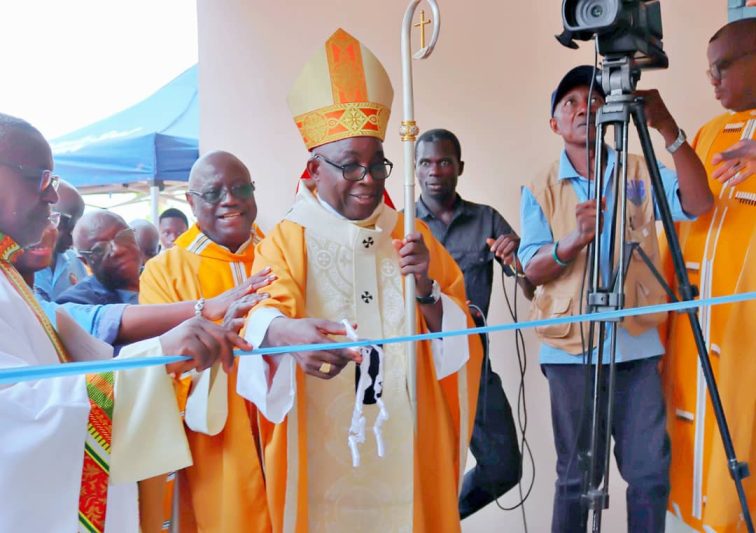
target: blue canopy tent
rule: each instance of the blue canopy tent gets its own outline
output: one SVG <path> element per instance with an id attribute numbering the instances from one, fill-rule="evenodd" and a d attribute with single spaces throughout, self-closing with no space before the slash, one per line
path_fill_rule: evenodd
<path id="1" fill-rule="evenodd" d="M 161 191 L 168 196 L 178 188 L 165 182 L 187 182 L 190 167 L 198 157 L 199 112 L 196 64 L 140 103 L 98 122 L 57 138 L 51 141 L 56 173 L 75 186 L 83 193 L 136 192 L 144 196 L 149 188 L 152 204 L 153 221 L 157 222 L 158 197 Z"/>

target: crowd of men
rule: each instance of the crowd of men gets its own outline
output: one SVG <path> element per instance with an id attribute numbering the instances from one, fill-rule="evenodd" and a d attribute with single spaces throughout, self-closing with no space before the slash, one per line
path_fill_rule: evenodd
<path id="1" fill-rule="evenodd" d="M 516 486 L 522 475 L 521 445 L 501 379 L 491 367 L 486 336 L 448 337 L 417 343 L 414 404 L 409 392 L 410 366 L 406 343 L 235 358 L 234 349 L 320 344 L 348 338 L 385 339 L 405 333 L 404 275 L 415 277 L 418 333 L 458 330 L 486 323 L 497 266 L 531 299 L 531 317 L 545 319 L 582 313 L 588 245 L 600 241 L 601 279 L 610 279 L 612 225 L 605 220 L 596 236 L 596 212 L 611 213 L 618 196 L 611 185 L 619 154 L 605 143 L 596 154 L 594 116 L 605 100 L 600 86 L 592 86 L 593 67 L 579 66 L 566 73 L 553 90 L 544 120 L 564 144 L 551 165 L 522 188 L 519 235 L 495 208 L 463 199 L 456 190 L 464 170 L 461 141 L 449 129 L 431 129 L 418 137 L 414 160 L 421 193 L 415 205 L 416 231 L 404 235 L 404 214 L 390 207 L 384 185 L 394 166 L 382 149 L 394 91 L 380 61 L 359 41 L 340 28 L 316 52 L 294 84 L 287 102 L 309 154 L 304 181 L 288 213 L 266 236 L 255 223 L 258 211 L 250 169 L 236 155 L 221 150 L 204 154 L 191 168 L 186 195 L 195 223 L 177 209 L 164 210 L 156 226 L 145 220 L 126 221 L 110 211 L 86 211 L 81 194 L 54 174 L 51 148 L 39 131 L 23 120 L 0 113 L 0 368 L 177 354 L 189 356 L 188 361 L 121 372 L 0 384 L 0 531 L 460 531 L 460 522 Z M 704 423 L 706 407 L 694 368 L 696 352 L 690 332 L 676 316 L 658 333 L 668 317 L 659 313 L 626 318 L 615 328 L 617 365 L 611 433 L 619 472 L 627 483 L 628 531 L 664 532 L 668 509 L 693 526 L 733 532 L 743 524 L 712 422 Z M 666 201 L 676 222 L 691 276 L 705 297 L 755 290 L 756 250 L 753 216 L 756 156 L 756 18 L 728 24 L 713 36 L 708 46 L 709 78 L 726 113 L 701 128 L 691 145 L 657 91 L 642 91 L 648 124 L 662 136 L 675 168 L 659 165 Z M 584 365 L 608 363 L 609 339 L 598 362 L 598 346 L 587 346 L 579 324 L 553 324 L 537 328 L 540 368 L 548 380 L 557 460 L 552 532 L 585 531 L 588 511 L 582 498 L 587 477 L 581 455 L 591 440 L 585 394 L 609 385 L 592 383 Z M 739 454 L 754 464 L 753 422 L 756 369 L 748 350 L 752 334 L 745 305 L 700 311 Z M 659 212 L 645 160 L 631 154 L 627 159 L 627 235 L 672 283 L 665 240 L 655 232 Z M 626 308 L 664 302 L 667 295 L 644 263 L 633 255 L 626 272 Z M 602 162 L 604 204 L 598 205 L 590 193 L 596 157 Z M 465 473 L 468 448 L 477 464 Z M 750 484 L 747 497 L 756 504 L 756 485 Z"/>

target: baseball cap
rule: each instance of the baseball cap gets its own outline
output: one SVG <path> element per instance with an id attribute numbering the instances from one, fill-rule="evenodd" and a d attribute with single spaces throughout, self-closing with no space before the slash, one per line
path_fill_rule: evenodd
<path id="1" fill-rule="evenodd" d="M 590 65 L 581 65 L 572 69 L 562 78 L 557 87 L 552 93 L 551 98 L 551 115 L 553 116 L 556 106 L 566 93 L 576 87 L 583 86 L 590 87 L 592 76 L 593 78 L 594 67 Z M 593 89 L 596 93 L 604 97 L 604 92 L 600 84 L 596 82 Z"/>

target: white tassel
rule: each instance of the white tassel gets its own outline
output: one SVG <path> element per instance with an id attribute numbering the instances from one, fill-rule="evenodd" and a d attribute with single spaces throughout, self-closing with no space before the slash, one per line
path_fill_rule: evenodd
<path id="1" fill-rule="evenodd" d="M 352 456 L 352 463 L 355 468 L 360 466 L 361 458 L 359 450 L 359 445 L 365 442 L 366 419 L 363 413 L 363 409 L 365 392 L 372 384 L 379 412 L 373 427 L 373 431 L 376 441 L 377 453 L 380 458 L 385 456 L 385 447 L 382 435 L 382 425 L 389 417 L 385 404 L 378 396 L 382 391 L 383 383 L 384 354 L 382 349 L 375 345 L 366 347 L 361 348 L 362 360 L 360 364 L 360 375 L 355 396 L 355 402 L 348 437 L 348 443 Z M 374 349 L 378 357 L 378 373 L 373 383 L 369 373 L 371 354 Z M 358 341 L 357 334 L 346 319 L 341 321 L 345 327 L 349 340 Z"/>

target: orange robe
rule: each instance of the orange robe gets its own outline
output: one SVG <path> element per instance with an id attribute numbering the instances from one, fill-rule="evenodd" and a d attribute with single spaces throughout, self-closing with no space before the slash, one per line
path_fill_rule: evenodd
<path id="1" fill-rule="evenodd" d="M 390 530 L 391 514 L 400 512 L 391 507 L 374 507 L 370 483 L 366 487 L 359 471 L 351 475 L 347 436 L 348 422 L 343 423 L 343 399 L 350 413 L 353 402 L 354 365 L 350 365 L 329 382 L 308 376 L 295 364 L 296 391 L 292 407 L 282 422 L 275 424 L 260 416 L 268 497 L 273 530 L 304 532 L 313 527 L 309 514 L 312 483 L 324 490 L 317 499 L 332 501 L 323 506 L 342 518 L 320 518 L 321 522 L 330 520 L 334 531 L 351 530 L 342 520 L 361 524 L 356 530 L 369 531 Z M 458 493 L 468 444 L 474 421 L 482 353 L 478 335 L 468 336 L 469 360 L 456 372 L 438 381 L 430 342 L 417 343 L 417 434 L 408 444 L 412 487 L 408 520 L 416 532 L 459 532 Z M 308 248 L 308 229 L 290 220 L 283 220 L 257 248 L 254 268 L 271 266 L 278 279 L 265 289 L 272 297 L 261 303 L 251 315 L 263 308 L 273 308 L 292 318 L 306 318 L 307 297 L 313 290 L 308 284 Z M 466 310 L 463 276 L 457 265 L 422 222 L 417 227 L 430 251 L 431 258 L 429 275 L 439 283 L 442 293 L 450 297 L 458 307 Z M 384 426 L 384 436 L 393 422 L 395 434 L 387 439 L 389 450 L 384 458 L 376 459 L 370 430 L 362 452 L 362 468 L 392 469 L 398 456 L 391 452 L 392 438 L 400 440 L 413 438 L 412 424 L 401 425 L 394 412 Z M 314 260 L 326 265 L 322 274 L 335 279 L 334 283 L 351 283 L 351 277 L 361 275 L 345 256 L 350 250 L 334 251 L 333 242 L 317 242 L 324 247 Z M 334 428 L 307 427 L 315 420 L 340 416 L 333 439 L 325 438 Z M 362 263 L 360 268 L 385 274 L 391 271 L 396 259 L 377 261 L 375 265 Z M 395 239 L 403 238 L 403 216 L 399 214 L 389 236 Z M 330 486 L 318 478 L 330 478 L 334 467 L 344 474 Z M 360 235 L 353 242 L 355 248 L 369 247 L 373 241 Z M 374 491 L 401 491 L 403 487 L 385 486 L 385 475 Z M 428 331 L 418 307 L 417 314 L 417 332 Z M 400 285 L 397 293 L 399 310 L 403 304 Z M 467 326 L 474 327 L 469 314 L 465 311 Z M 333 320 L 353 317 L 319 316 Z M 386 300 L 386 293 L 381 293 L 375 301 Z M 391 394 L 407 393 L 404 386 Z M 385 317 L 384 307 L 374 311 Z M 324 413 L 313 413 L 313 409 L 324 409 Z M 369 424 L 373 423 L 372 415 L 367 415 Z M 363 304 L 356 300 L 353 309 Z M 392 364 L 388 351 L 385 360 Z M 335 291 L 332 298 L 342 298 Z"/>
<path id="2" fill-rule="evenodd" d="M 179 522 L 181 531 L 234 532 L 248 531 L 263 532 L 270 530 L 263 475 L 257 443 L 256 408 L 236 394 L 236 368 L 228 375 L 227 394 L 227 420 L 221 432 L 212 436 L 185 428 L 194 465 L 179 472 L 180 510 Z M 174 247 L 165 251 L 148 262 L 140 280 L 140 303 L 147 304 L 167 303 L 213 297 L 239 284 L 251 274 L 254 255 L 254 245 L 263 235 L 257 228 L 249 244 L 235 254 L 210 240 L 195 225 L 177 239 Z M 185 405 L 188 387 L 177 386 L 179 405 Z"/>
<path id="3" fill-rule="evenodd" d="M 670 512 L 699 531 L 706 525 L 720 533 L 744 530 L 739 517 L 740 509 L 734 483 L 730 477 L 720 435 L 705 385 L 687 315 L 673 314 L 669 324 L 664 370 L 670 436 L 672 445 Z M 751 178 L 732 188 L 710 179 L 709 184 L 716 199 L 712 211 L 693 222 L 679 223 L 678 232 L 691 283 L 698 286 L 703 298 L 756 290 L 756 251 L 754 241 L 756 222 L 756 179 Z M 756 429 L 754 414 L 756 407 L 756 337 L 752 302 L 701 308 L 699 315 L 738 460 L 749 462 L 752 473 L 756 468 Z M 753 138 L 756 130 L 756 109 L 742 112 L 723 114 L 702 127 L 692 143 L 710 176 L 713 170 L 712 155 L 728 148 L 743 138 Z M 752 474 L 744 482 L 751 510 L 756 509 L 756 480 Z"/>

